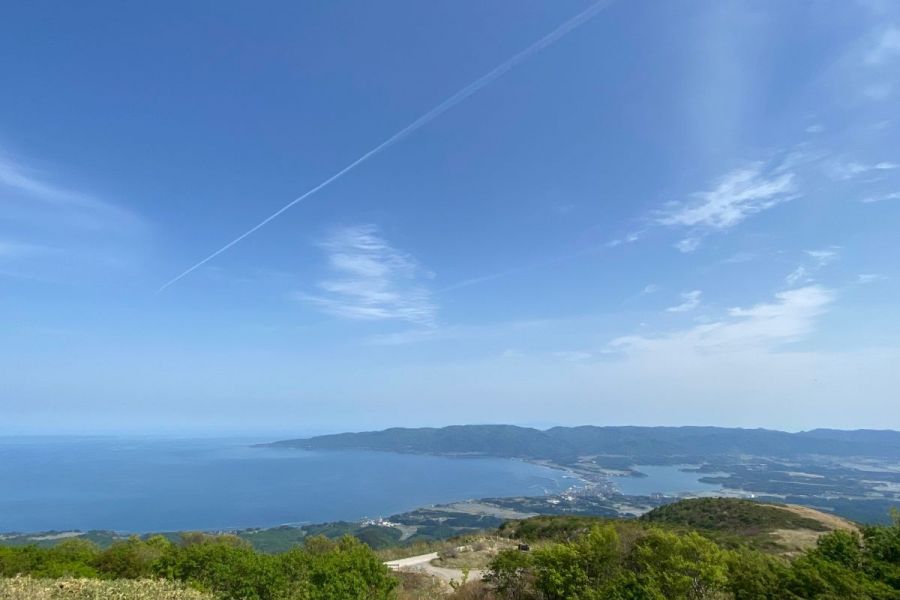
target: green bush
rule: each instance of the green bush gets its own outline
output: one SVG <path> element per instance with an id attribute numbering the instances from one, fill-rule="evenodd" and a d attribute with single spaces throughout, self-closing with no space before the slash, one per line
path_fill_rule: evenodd
<path id="1" fill-rule="evenodd" d="M 369 547 L 352 537 L 346 536 L 337 542 L 329 542 L 323 539 L 314 544 L 314 550 L 296 549 L 279 556 L 283 572 L 292 580 L 303 580 L 307 582 L 306 592 L 311 600 L 386 600 L 397 585 L 397 581 Z"/>
<path id="2" fill-rule="evenodd" d="M 747 547 L 728 550 L 695 531 L 662 530 L 648 524 L 641 531 L 631 528 L 617 529 L 617 524 L 607 523 L 585 530 L 583 521 L 565 518 L 555 525 L 552 519 L 542 518 L 529 526 L 527 520 L 516 525 L 525 532 L 563 540 L 544 543 L 532 552 L 506 551 L 499 554 L 491 564 L 487 578 L 494 586 L 500 598 L 523 600 L 719 600 L 900 600 L 900 517 L 890 526 L 865 527 L 861 535 L 845 531 L 836 531 L 820 536 L 817 546 L 791 561 Z"/>
<path id="3" fill-rule="evenodd" d="M 80 540 L 66 541 L 50 549 L 36 547 L 0 547 L 0 576 L 10 578 L 22 575 L 46 579 L 68 577 L 119 579 L 139 579 L 159 577 L 212 593 L 221 600 L 378 600 L 388 599 L 397 582 L 371 549 L 354 538 L 346 537 L 337 542 L 321 538 L 311 538 L 304 549 L 295 549 L 278 556 L 255 552 L 250 545 L 236 536 L 215 536 L 188 532 L 177 545 L 158 535 L 143 541 L 136 537 L 118 542 L 102 552 L 93 544 Z"/>
<path id="4" fill-rule="evenodd" d="M 155 536 L 143 541 L 134 535 L 127 540 L 114 543 L 97 557 L 94 563 L 98 569 L 104 576 L 115 579 L 133 579 L 150 577 L 155 574 L 154 566 L 165 553 L 171 549 L 173 543 L 161 536 Z"/>

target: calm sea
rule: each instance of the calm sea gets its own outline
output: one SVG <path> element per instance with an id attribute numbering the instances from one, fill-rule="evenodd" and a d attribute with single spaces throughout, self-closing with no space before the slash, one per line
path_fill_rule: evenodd
<path id="1" fill-rule="evenodd" d="M 237 439 L 79 438 L 0 438 L 0 532 L 83 529 L 106 529 L 129 532 L 266 527 L 288 523 L 319 522 L 385 516 L 427 505 L 489 496 L 534 495 L 561 490 L 572 483 L 559 471 L 513 460 L 451 458 L 371 452 L 324 452 L 251 447 L 255 443 L 271 440 Z"/>
<path id="2" fill-rule="evenodd" d="M 612 480 L 623 494 L 634 495 L 649 495 L 658 493 L 668 495 L 677 495 L 685 493 L 718 492 L 722 490 L 722 486 L 718 484 L 712 484 L 699 481 L 702 477 L 709 476 L 710 474 L 685 471 L 681 470 L 685 466 L 660 466 L 638 465 L 633 468 L 647 476 L 645 477 L 617 477 Z"/>

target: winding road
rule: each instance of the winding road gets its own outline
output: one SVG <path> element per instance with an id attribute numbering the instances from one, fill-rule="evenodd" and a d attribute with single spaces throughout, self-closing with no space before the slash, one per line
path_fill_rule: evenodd
<path id="1" fill-rule="evenodd" d="M 440 567 L 431 564 L 431 561 L 438 559 L 438 553 L 434 552 L 385 562 L 384 564 L 393 570 L 402 571 L 423 572 L 437 577 L 447 582 L 454 581 L 463 582 L 463 571 L 459 569 Z M 485 575 L 485 570 L 475 569 L 471 569 L 468 575 L 468 581 L 481 579 Z"/>

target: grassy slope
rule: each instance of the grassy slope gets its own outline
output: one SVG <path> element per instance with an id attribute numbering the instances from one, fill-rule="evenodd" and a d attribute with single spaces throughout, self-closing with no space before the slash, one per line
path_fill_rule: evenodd
<path id="1" fill-rule="evenodd" d="M 724 498 L 701 498 L 681 501 L 657 508 L 635 521 L 576 516 L 542 516 L 506 523 L 500 529 L 501 534 L 528 541 L 547 539 L 561 540 L 574 539 L 598 522 L 612 522 L 623 534 L 649 526 L 658 526 L 680 530 L 695 530 L 727 547 L 747 545 L 760 550 L 780 554 L 792 553 L 815 544 L 816 539 L 822 534 L 839 528 L 856 529 L 853 524 L 840 518 L 804 507 L 764 504 L 747 500 Z"/>
<path id="2" fill-rule="evenodd" d="M 748 500 L 725 498 L 704 498 L 683 501 L 657 508 L 642 517 L 642 521 L 687 529 L 695 529 L 725 546 L 747 545 L 761 550 L 783 554 L 792 554 L 813 546 L 822 534 L 838 529 L 856 529 L 855 525 L 843 519 L 805 507 L 789 505 L 764 504 Z"/>
<path id="3" fill-rule="evenodd" d="M 827 531 L 831 529 L 824 524 L 821 519 L 813 518 L 817 511 L 804 515 L 777 505 L 763 504 L 747 500 L 724 498 L 697 498 L 678 502 L 656 508 L 642 517 L 645 521 L 668 524 L 709 531 L 726 531 L 744 535 L 755 535 L 761 532 L 779 529 L 810 529 L 816 531 Z"/>

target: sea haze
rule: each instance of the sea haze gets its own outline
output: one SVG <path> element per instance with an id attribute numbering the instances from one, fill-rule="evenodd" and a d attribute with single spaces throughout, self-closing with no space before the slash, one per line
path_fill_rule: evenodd
<path id="1" fill-rule="evenodd" d="M 260 439 L 210 439 L 19 437 L 0 439 L 0 532 L 104 529 L 130 532 L 267 527 L 288 523 L 319 522 L 385 516 L 426 505 L 480 497 L 542 494 L 546 491 L 559 491 L 572 483 L 563 472 L 515 460 L 490 458 L 459 458 L 356 451 L 315 451 L 253 447 Z"/>

